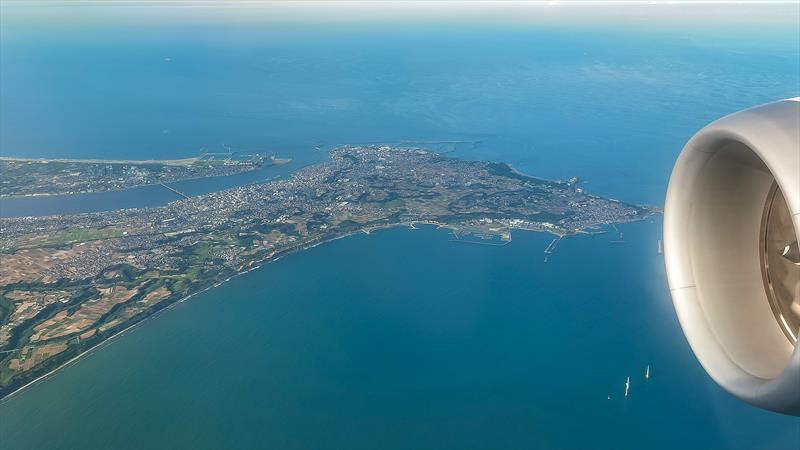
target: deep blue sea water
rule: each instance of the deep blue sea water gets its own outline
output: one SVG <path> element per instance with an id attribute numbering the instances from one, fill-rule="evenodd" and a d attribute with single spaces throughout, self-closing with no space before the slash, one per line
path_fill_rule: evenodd
<path id="1" fill-rule="evenodd" d="M 611 244 L 608 236 L 567 239 L 547 264 L 540 253 L 551 238 L 540 233 L 516 233 L 512 244 L 501 247 L 453 242 L 443 229 L 389 230 L 342 239 L 280 260 L 197 297 L 148 322 L 79 362 L 0 406 L 0 428 L 4 448 L 517 448 L 797 448 L 798 420 L 769 413 L 739 403 L 711 382 L 696 362 L 682 336 L 666 289 L 662 263 L 655 244 L 661 225 L 647 222 L 624 226 L 627 244 Z M 631 376 L 631 395 L 623 398 L 625 376 Z M 650 381 L 643 378 L 647 363 L 653 368 Z"/>
<path id="2" fill-rule="evenodd" d="M 513 243 L 500 247 L 454 243 L 442 229 L 392 230 L 346 238 L 282 259 L 195 298 L 147 322 L 47 380 L 0 404 L 0 448 L 292 448 L 296 447 L 557 448 L 799 448 L 800 421 L 739 404 L 710 381 L 692 355 L 674 318 L 657 244 L 661 220 L 624 225 L 626 244 L 611 244 L 607 236 L 566 239 L 545 265 L 542 252 L 552 237 L 535 233 L 515 233 Z M 714 118 L 762 102 L 800 95 L 800 50 L 795 29 L 753 27 L 675 28 L 648 32 L 623 27 L 424 25 L 401 23 L 367 26 L 275 24 L 237 26 L 205 25 L 68 26 L 47 30 L 4 22 L 0 42 L 0 153 L 5 156 L 123 158 L 183 157 L 228 145 L 240 151 L 266 151 L 296 158 L 290 167 L 267 169 L 238 178 L 185 183 L 193 194 L 278 175 L 325 158 L 324 149 L 343 143 L 459 141 L 455 144 L 425 144 L 458 157 L 507 161 L 524 172 L 550 178 L 582 177 L 593 194 L 661 205 L 674 158 L 690 135 Z M 146 188 L 132 192 L 73 198 L 0 203 L 3 215 L 69 212 L 163 203 L 175 199 L 162 190 Z M 632 378 L 631 397 L 620 399 L 626 375 Z M 653 378 L 643 381 L 645 365 L 652 365 Z"/>

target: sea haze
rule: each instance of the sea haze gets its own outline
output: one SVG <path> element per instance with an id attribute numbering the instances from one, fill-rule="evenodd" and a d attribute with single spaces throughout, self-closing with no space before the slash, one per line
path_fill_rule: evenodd
<path id="1" fill-rule="evenodd" d="M 271 263 L 158 315 L 67 368 L 0 404 L 0 448 L 294 448 L 298 447 L 555 448 L 800 448 L 798 419 L 761 411 L 736 401 L 710 381 L 690 351 L 674 315 L 657 246 L 661 231 L 660 216 L 621 227 L 626 243 L 612 244 L 617 235 L 567 238 L 545 264 L 542 253 L 552 236 L 518 231 L 510 244 L 501 247 L 453 242 L 448 232 L 431 228 L 390 230 L 345 238 Z M 327 148 L 346 143 L 413 142 L 463 158 L 507 161 L 524 172 L 548 178 L 580 177 L 589 192 L 630 201 L 661 205 L 672 165 L 685 140 L 712 119 L 755 104 L 800 95 L 800 51 L 795 28 L 715 25 L 710 32 L 698 24 L 663 26 L 653 32 L 623 26 L 551 25 L 387 22 L 373 25 L 276 22 L 229 25 L 209 23 L 58 26 L 50 29 L 5 20 L 0 43 L 0 150 L 3 156 L 138 159 L 187 157 L 205 149 L 273 152 L 296 160 L 285 169 L 266 169 L 246 177 L 186 184 L 201 192 L 272 177 L 325 158 Z M 2 215 L 61 213 L 160 204 L 175 198 L 156 188 L 96 198 L 1 200 Z M 625 377 L 631 376 L 631 396 L 623 398 Z M 648 363 L 653 377 L 643 379 Z"/>

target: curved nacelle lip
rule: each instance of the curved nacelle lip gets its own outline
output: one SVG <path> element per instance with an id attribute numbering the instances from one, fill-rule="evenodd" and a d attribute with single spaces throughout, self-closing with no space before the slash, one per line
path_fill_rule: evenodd
<path id="1" fill-rule="evenodd" d="M 800 415 L 800 345 L 795 346 L 786 366 L 778 376 L 769 379 L 754 375 L 735 362 L 720 342 L 704 311 L 695 282 L 694 267 L 687 241 L 690 230 L 690 219 L 693 213 L 693 194 L 705 165 L 712 157 L 721 142 L 732 141 L 744 144 L 758 156 L 771 173 L 783 193 L 792 218 L 795 234 L 800 238 L 800 98 L 792 98 L 752 108 L 726 116 L 706 126 L 691 138 L 679 156 L 671 176 L 665 204 L 664 221 L 664 250 L 668 281 L 678 317 L 689 343 L 702 366 L 715 381 L 730 393 L 744 401 L 763 408 L 787 414 Z"/>

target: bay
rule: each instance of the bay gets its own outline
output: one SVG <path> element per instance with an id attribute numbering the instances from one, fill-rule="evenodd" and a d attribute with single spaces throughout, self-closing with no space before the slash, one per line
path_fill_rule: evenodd
<path id="1" fill-rule="evenodd" d="M 656 220 L 623 226 L 626 244 L 611 244 L 609 236 L 567 238 L 546 264 L 542 252 L 553 237 L 519 231 L 510 245 L 498 247 L 451 242 L 447 231 L 394 229 L 338 240 L 266 265 L 157 316 L 0 405 L 0 448 L 409 448 L 739 448 L 794 449 L 800 447 L 800 426 L 796 419 L 761 411 L 736 401 L 710 381 L 692 355 L 676 321 L 656 246 L 661 224 Z M 752 25 L 668 28 L 650 31 L 620 27 L 564 26 L 498 27 L 451 24 L 390 23 L 383 26 L 273 23 L 232 27 L 216 24 L 63 25 L 46 31 L 4 19 L 0 53 L 0 150 L 3 156 L 138 159 L 183 157 L 229 145 L 239 151 L 268 151 L 295 158 L 278 176 L 325 158 L 324 150 L 340 144 L 414 142 L 461 158 L 503 160 L 532 175 L 558 179 L 580 176 L 589 192 L 630 201 L 661 204 L 674 158 L 692 133 L 716 117 L 759 103 L 800 95 L 800 52 L 795 29 Z M 1 215 L 53 214 L 161 204 L 175 199 L 163 190 L 142 190 L 66 198 L 0 200 Z M 187 182 L 180 187 L 197 194 L 275 176 L 267 169 L 244 177 Z M 626 376 L 632 376 L 631 397 L 621 398 Z M 652 379 L 643 380 L 646 365 L 651 364 Z"/>
<path id="2" fill-rule="evenodd" d="M 0 406 L 0 432 L 3 448 L 685 448 L 791 448 L 798 443 L 797 420 L 745 406 L 722 391 L 703 373 L 684 340 L 671 306 L 655 241 L 661 232 L 658 222 L 624 225 L 626 244 L 612 244 L 607 236 L 566 239 L 546 264 L 541 254 L 550 237 L 535 233 L 516 232 L 512 244 L 501 247 L 453 242 L 444 229 L 388 230 L 335 241 L 271 263 L 166 312 Z M 623 397 L 626 376 L 631 376 L 631 396 Z M 646 381 L 643 374 L 649 363 L 653 375 Z"/>

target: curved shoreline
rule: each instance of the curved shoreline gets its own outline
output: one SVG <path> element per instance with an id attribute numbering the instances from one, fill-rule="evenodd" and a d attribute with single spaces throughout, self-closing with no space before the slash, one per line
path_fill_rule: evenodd
<path id="1" fill-rule="evenodd" d="M 455 225 L 433 221 L 420 220 L 418 221 L 402 222 L 365 227 L 323 240 L 317 241 L 312 241 L 300 246 L 288 249 L 278 254 L 260 261 L 251 267 L 231 275 L 223 280 L 212 284 L 177 300 L 115 333 L 44 374 L 28 382 L 0 398 L 0 405 L 4 404 L 14 396 L 31 387 L 37 383 L 45 380 L 59 371 L 66 368 L 92 353 L 111 343 L 118 337 L 151 319 L 156 318 L 161 314 L 172 309 L 193 297 L 220 286 L 229 281 L 287 256 L 360 233 L 369 234 L 375 231 L 406 226 L 410 229 L 416 229 L 415 225 L 428 225 L 438 228 L 458 229 Z M 553 231 L 522 228 L 509 228 L 509 230 L 518 230 L 551 234 L 562 238 L 574 234 L 580 234 L 581 230 L 571 233 L 564 234 Z M 626 223 L 644 220 L 646 216 L 641 218 Z"/>
<path id="2" fill-rule="evenodd" d="M 156 317 L 160 312 L 170 309 L 194 296 L 219 286 L 235 277 L 245 274 L 266 264 L 278 260 L 284 256 L 359 233 L 369 234 L 373 231 L 404 226 L 413 228 L 416 223 L 455 230 L 473 225 L 480 227 L 480 223 L 492 223 L 493 219 L 505 220 L 497 223 L 504 234 L 514 229 L 549 233 L 559 238 L 584 232 L 586 228 L 568 228 L 546 222 L 550 215 L 539 220 L 522 216 L 524 220 L 517 219 L 511 220 L 514 214 L 503 216 L 495 213 L 490 209 L 466 214 L 434 213 L 415 213 L 410 216 L 432 217 L 427 220 L 415 220 L 408 217 L 400 217 L 396 214 L 368 223 L 347 224 L 333 227 L 328 232 L 301 236 L 301 242 L 292 242 L 284 248 L 263 248 L 250 254 L 238 267 L 224 266 L 209 272 L 203 277 L 197 277 L 174 292 L 175 297 L 168 297 L 113 327 L 97 334 L 91 341 L 83 343 L 79 341 L 67 347 L 61 356 L 53 355 L 50 363 L 44 364 L 40 361 L 39 366 L 9 377 L 9 382 L 0 392 L 0 402 L 4 401 L 77 361 L 152 317 Z M 546 180 L 526 175 L 506 163 L 494 163 L 482 168 L 498 176 L 505 176 L 510 173 L 514 178 L 539 181 L 557 185 L 564 182 Z M 616 217 L 621 223 L 641 220 L 650 215 L 646 208 L 640 211 L 634 211 L 634 217 L 629 217 L 630 212 Z M 585 227 L 589 226 L 578 221 L 571 226 Z M 607 225 L 611 222 L 600 222 L 594 225 Z M 70 339 L 79 333 L 75 332 Z M 474 220 L 481 222 L 476 225 Z M 503 172 L 498 175 L 495 171 Z"/>
<path id="3" fill-rule="evenodd" d="M 4 404 L 14 396 L 31 387 L 37 383 L 45 380 L 59 371 L 77 362 L 91 353 L 100 349 L 105 345 L 109 344 L 118 337 L 151 319 L 155 318 L 183 303 L 193 297 L 220 286 L 226 282 L 260 268 L 270 263 L 277 261 L 286 256 L 360 233 L 368 234 L 373 231 L 417 224 L 438 225 L 430 222 L 414 221 L 415 222 L 400 223 L 363 228 L 324 240 L 316 242 L 311 242 L 306 245 L 296 248 L 287 250 L 271 258 L 263 260 L 243 271 L 233 274 L 225 279 L 212 284 L 186 296 L 176 300 L 163 308 L 122 329 L 47 372 L 23 385 L 0 398 L 0 405 Z M 448 226 L 445 224 L 438 224 L 439 228 Z"/>

